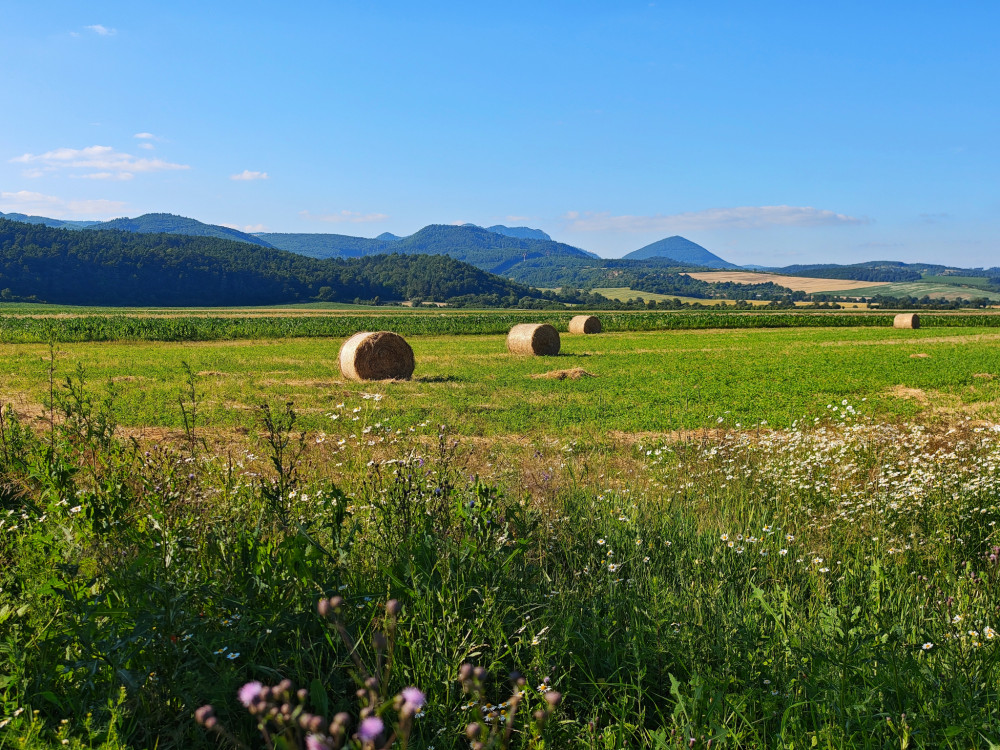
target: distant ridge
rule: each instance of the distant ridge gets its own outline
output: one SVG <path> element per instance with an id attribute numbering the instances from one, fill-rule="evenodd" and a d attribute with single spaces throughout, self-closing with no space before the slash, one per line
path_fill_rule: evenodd
<path id="1" fill-rule="evenodd" d="M 461 225 L 464 227 L 473 227 L 510 237 L 514 237 L 520 239 L 531 239 L 547 241 L 553 241 L 550 235 L 541 230 L 522 226 L 520 227 L 510 227 L 503 225 L 495 225 L 488 227 L 484 227 L 471 223 L 466 223 Z"/>
<path id="2" fill-rule="evenodd" d="M 5 219 L 24 223 L 44 225 L 55 228 L 80 229 L 100 223 L 96 221 L 71 221 L 48 218 L 39 216 L 27 215 L 20 213 L 6 213 L 0 212 L 0 219 Z"/>
<path id="3" fill-rule="evenodd" d="M 670 258 L 682 264 L 689 264 L 722 269 L 733 269 L 738 267 L 714 254 L 698 244 L 680 236 L 671 236 L 624 255 L 624 259 L 633 260 L 643 260 L 653 258 Z"/>
<path id="4" fill-rule="evenodd" d="M 428 225 L 410 236 L 401 238 L 386 233 L 374 239 L 328 234 L 261 233 L 255 236 L 277 248 L 317 258 L 337 258 L 356 257 L 385 253 L 446 255 L 492 273 L 504 274 L 512 267 L 527 260 L 545 257 L 594 259 L 598 256 L 584 250 L 550 240 L 526 239 L 503 234 L 471 224 L 461 225 Z"/>
<path id="5" fill-rule="evenodd" d="M 523 239 L 534 239 L 546 241 L 552 241 L 552 237 L 542 230 L 522 226 L 518 227 L 510 227 L 503 225 L 494 225 L 486 228 L 489 231 L 507 236 Z"/>
<path id="6" fill-rule="evenodd" d="M 223 226 L 208 224 L 189 218 L 166 213 L 151 213 L 134 218 L 120 218 L 109 221 L 91 224 L 83 228 L 90 230 L 98 230 L 113 229 L 144 234 L 157 233 L 178 234 L 192 236 L 204 236 L 238 241 L 265 247 L 274 247 L 256 236 Z"/>

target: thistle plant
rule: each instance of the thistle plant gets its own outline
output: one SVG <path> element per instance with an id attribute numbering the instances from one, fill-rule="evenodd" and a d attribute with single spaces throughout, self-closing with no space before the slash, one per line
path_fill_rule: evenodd
<path id="1" fill-rule="evenodd" d="M 318 601 L 317 612 L 333 625 L 356 667 L 360 685 L 356 692 L 360 708 L 356 731 L 351 734 L 352 718 L 347 712 L 339 712 L 331 718 L 309 711 L 310 695 L 306 688 L 297 688 L 288 678 L 271 687 L 256 681 L 245 683 L 238 692 L 239 701 L 257 720 L 259 730 L 269 750 L 292 748 L 310 750 L 386 750 L 392 747 L 406 748 L 417 716 L 426 702 L 426 695 L 416 687 L 406 687 L 389 701 L 383 694 L 391 673 L 396 627 L 402 606 L 396 599 L 390 600 L 385 605 L 384 632 L 376 632 L 371 639 L 378 657 L 374 670 L 369 670 L 357 653 L 357 643 L 339 616 L 344 603 L 342 596 Z M 219 721 L 211 705 L 205 705 L 194 712 L 198 723 L 237 745 L 243 746 Z"/>

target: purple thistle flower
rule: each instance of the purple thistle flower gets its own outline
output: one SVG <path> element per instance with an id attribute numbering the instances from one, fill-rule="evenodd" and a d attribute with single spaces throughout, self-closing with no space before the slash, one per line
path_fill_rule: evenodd
<path id="1" fill-rule="evenodd" d="M 403 689 L 401 693 L 404 703 L 415 711 L 420 709 L 426 702 L 426 695 L 416 687 L 411 686 Z"/>
<path id="2" fill-rule="evenodd" d="M 305 743 L 307 750 L 330 750 L 330 745 L 324 740 L 314 734 L 309 734 L 306 738 Z"/>
<path id="3" fill-rule="evenodd" d="M 363 743 L 368 743 L 373 742 L 381 735 L 384 730 L 384 725 L 382 720 L 374 715 L 363 720 L 359 726 L 358 737 Z"/>
<path id="4" fill-rule="evenodd" d="M 258 681 L 253 681 L 243 685 L 238 692 L 239 701 L 246 707 L 250 707 L 260 695 L 264 686 Z"/>

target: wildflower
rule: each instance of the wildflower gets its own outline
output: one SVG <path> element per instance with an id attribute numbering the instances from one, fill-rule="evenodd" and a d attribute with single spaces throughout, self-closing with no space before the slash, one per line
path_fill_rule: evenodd
<path id="1" fill-rule="evenodd" d="M 242 686 L 238 692 L 239 701 L 247 708 L 256 701 L 263 689 L 263 684 L 258 681 L 251 681 Z"/>
<path id="2" fill-rule="evenodd" d="M 234 660 L 238 658 L 240 656 L 240 652 L 231 652 L 225 657 L 230 660 Z"/>
<path id="3" fill-rule="evenodd" d="M 829 572 L 830 569 L 827 567 L 822 567 L 824 568 L 820 568 L 819 571 L 821 573 L 825 573 Z"/>
<path id="4" fill-rule="evenodd" d="M 952 619 L 952 624 L 957 624 L 963 620 L 961 619 L 963 619 L 961 615 L 956 614 Z"/>
<path id="5" fill-rule="evenodd" d="M 724 542 L 727 542 L 729 539 L 728 534 L 725 534 L 725 533 L 721 535 L 720 540 Z"/>
<path id="6" fill-rule="evenodd" d="M 358 730 L 358 738 L 364 743 L 374 743 L 384 730 L 384 724 L 382 720 L 375 716 L 370 716 L 362 721 Z"/>
<path id="7" fill-rule="evenodd" d="M 600 546 L 604 546 L 606 542 L 606 540 L 602 538 L 601 538 L 597 540 L 597 544 Z"/>
<path id="8" fill-rule="evenodd" d="M 307 750 L 330 750 L 330 745 L 318 736 L 310 733 L 306 736 L 305 744 Z"/>
<path id="9" fill-rule="evenodd" d="M 788 550 L 784 548 L 780 550 L 779 551 L 779 555 L 784 556 L 786 556 L 788 552 Z"/>
<path id="10" fill-rule="evenodd" d="M 78 505 L 69 510 L 70 513 L 78 513 L 82 510 L 82 506 Z"/>
<path id="11" fill-rule="evenodd" d="M 426 695 L 416 687 L 411 686 L 403 689 L 401 693 L 404 703 L 404 707 L 408 706 L 415 711 L 420 709 L 426 702 Z"/>
<path id="12" fill-rule="evenodd" d="M 922 648 L 924 651 L 928 651 L 933 648 L 934 644 L 931 642 L 927 642 L 923 644 Z"/>

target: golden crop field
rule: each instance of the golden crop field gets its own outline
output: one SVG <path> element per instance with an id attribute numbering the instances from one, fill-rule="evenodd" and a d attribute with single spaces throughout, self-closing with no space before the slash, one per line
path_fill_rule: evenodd
<path id="1" fill-rule="evenodd" d="M 888 282 L 876 282 L 789 276 L 777 274 L 726 270 L 728 271 L 692 272 L 686 274 L 694 278 L 711 283 L 730 282 L 745 284 L 760 284 L 770 282 L 789 288 L 795 291 L 803 291 L 809 293 L 833 292 L 875 287 L 882 285 Z"/>

